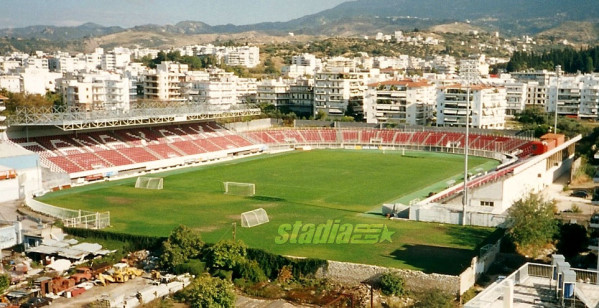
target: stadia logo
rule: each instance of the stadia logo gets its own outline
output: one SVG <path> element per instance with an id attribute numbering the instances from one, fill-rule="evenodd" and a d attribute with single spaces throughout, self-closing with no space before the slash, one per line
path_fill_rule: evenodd
<path id="1" fill-rule="evenodd" d="M 386 241 L 392 243 L 391 237 L 395 232 L 389 230 L 385 224 L 361 224 L 341 223 L 341 220 L 327 220 L 326 223 L 317 224 L 298 221 L 292 224 L 281 224 L 278 229 L 278 234 L 275 238 L 275 244 L 372 244 L 381 243 Z"/>

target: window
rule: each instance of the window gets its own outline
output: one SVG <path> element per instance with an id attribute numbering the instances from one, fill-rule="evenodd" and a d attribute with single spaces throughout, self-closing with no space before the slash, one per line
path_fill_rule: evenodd
<path id="1" fill-rule="evenodd" d="M 493 207 L 494 205 L 494 201 L 481 201 L 480 204 L 482 206 L 489 206 Z"/>

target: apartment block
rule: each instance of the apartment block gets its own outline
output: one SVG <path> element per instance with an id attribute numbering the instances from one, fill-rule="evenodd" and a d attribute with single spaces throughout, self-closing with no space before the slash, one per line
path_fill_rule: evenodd
<path id="1" fill-rule="evenodd" d="M 470 95 L 469 100 L 467 95 L 468 91 L 467 87 L 460 85 L 451 85 L 439 88 L 437 92 L 437 117 L 436 121 L 438 126 L 454 126 L 465 127 L 467 119 L 467 105 L 468 100 L 470 104 L 469 125 L 470 127 L 486 129 L 503 129 L 505 125 L 506 93 L 506 89 L 502 87 L 496 87 L 480 85 L 474 85 L 470 87 Z"/>
<path id="2" fill-rule="evenodd" d="M 432 84 L 426 81 L 400 80 L 389 80 L 385 81 L 369 84 L 364 100 L 365 117 L 368 123 L 389 123 L 413 125 L 426 125 L 432 120 L 435 114 L 436 104 L 436 87 Z"/>

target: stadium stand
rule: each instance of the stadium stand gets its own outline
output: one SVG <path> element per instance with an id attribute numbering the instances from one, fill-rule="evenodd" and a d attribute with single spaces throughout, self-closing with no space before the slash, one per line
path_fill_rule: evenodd
<path id="1" fill-rule="evenodd" d="M 314 128 L 272 129 L 246 132 L 242 134 L 227 130 L 214 122 L 200 123 L 127 128 L 118 130 L 87 132 L 80 132 L 62 135 L 11 139 L 12 142 L 39 154 L 44 164 L 50 164 L 49 169 L 71 174 L 117 167 L 125 171 L 129 166 L 142 166 L 151 162 L 174 158 L 184 158 L 192 155 L 216 153 L 234 153 L 238 148 L 242 152 L 253 146 L 257 149 L 261 145 L 288 147 L 294 145 L 365 145 L 438 148 L 463 148 L 465 139 L 463 132 L 447 132 L 435 130 L 407 131 L 392 129 L 350 128 Z M 470 134 L 470 149 L 492 152 L 510 153 L 523 159 L 532 155 L 534 149 L 530 140 L 514 137 L 478 134 Z"/>
<path id="2" fill-rule="evenodd" d="M 165 159 L 245 147 L 255 145 L 254 141 L 249 141 L 242 136 L 234 134 L 215 123 L 202 123 L 173 126 L 133 128 L 112 131 L 92 132 L 80 132 L 70 135 L 48 136 L 12 139 L 13 142 L 46 158 L 43 162 L 52 164 L 51 170 L 73 173 L 143 163 Z"/>

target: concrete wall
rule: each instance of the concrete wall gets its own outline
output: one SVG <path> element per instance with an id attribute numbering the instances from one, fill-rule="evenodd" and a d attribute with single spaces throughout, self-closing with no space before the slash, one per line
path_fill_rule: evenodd
<path id="1" fill-rule="evenodd" d="M 573 181 L 577 171 L 582 165 L 582 158 L 580 157 L 577 159 L 572 161 L 572 165 L 570 173 L 570 181 Z"/>
<path id="2" fill-rule="evenodd" d="M 457 205 L 431 204 L 420 204 L 411 206 L 409 210 L 409 219 L 414 220 L 428 222 L 436 222 L 454 224 L 462 224 L 462 207 Z M 477 206 L 470 206 L 466 212 L 466 223 L 472 225 L 490 227 L 500 227 L 505 223 L 506 217 L 502 214 L 497 214 L 490 212 L 490 208 L 485 208 Z"/>
<path id="3" fill-rule="evenodd" d="M 460 274 L 460 287 L 459 294 L 462 294 L 472 287 L 480 276 L 487 271 L 492 264 L 495 260 L 500 249 L 501 240 L 499 240 L 494 244 L 489 246 L 485 246 L 486 250 L 481 256 L 477 256 L 472 259 L 471 264 L 465 271 Z"/>
<path id="4" fill-rule="evenodd" d="M 257 130 L 268 129 L 273 126 L 272 120 L 268 118 L 264 119 L 258 119 L 250 121 L 244 122 L 238 122 L 223 124 L 227 129 L 232 130 L 237 132 L 241 132 L 253 130 Z"/>

